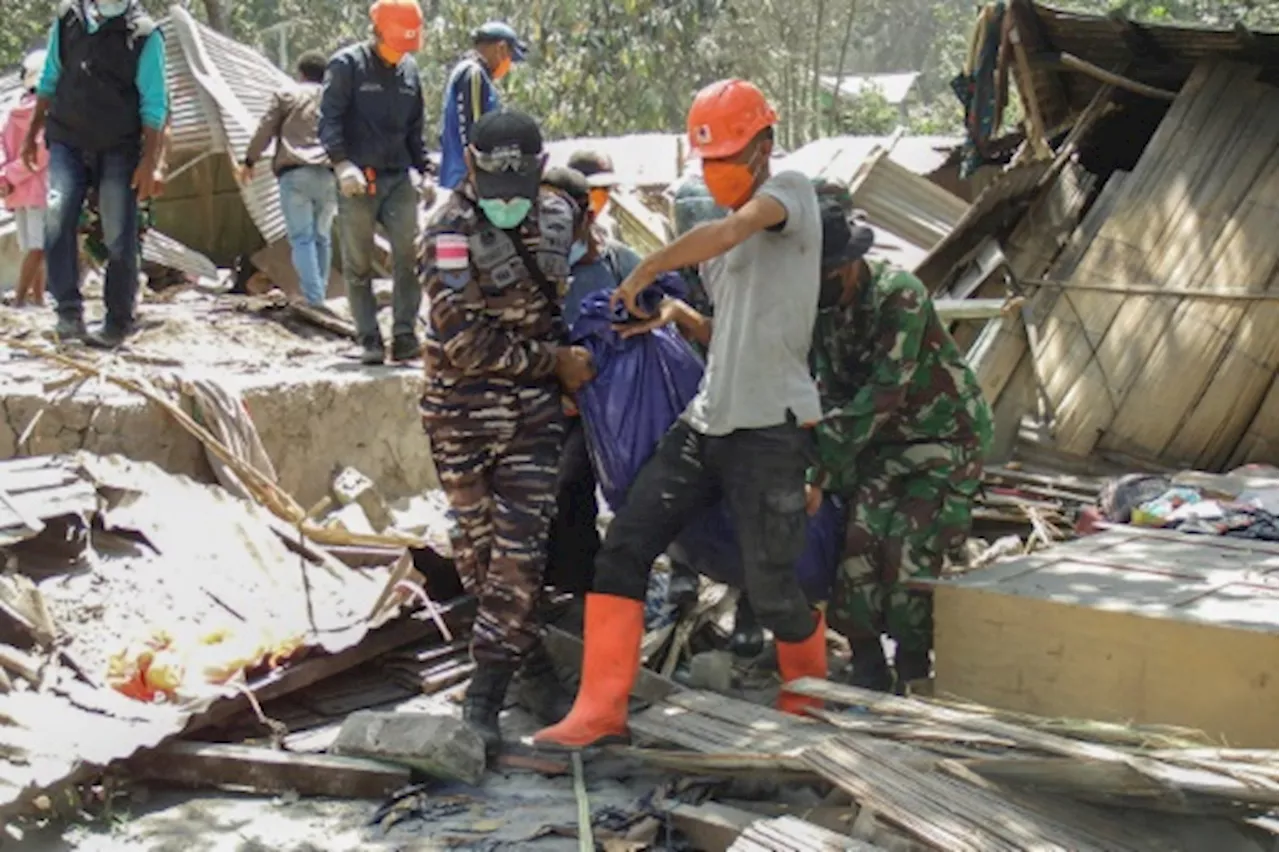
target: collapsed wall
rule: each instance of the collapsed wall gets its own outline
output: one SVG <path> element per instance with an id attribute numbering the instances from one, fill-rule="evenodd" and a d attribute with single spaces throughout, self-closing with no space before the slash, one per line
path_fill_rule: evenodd
<path id="1" fill-rule="evenodd" d="M 335 472 L 349 465 L 365 474 L 388 500 L 419 493 L 438 486 L 428 444 L 417 413 L 419 368 L 364 368 L 342 356 L 350 344 L 321 333 L 300 332 L 251 314 L 205 313 L 175 307 L 132 340 L 124 352 L 95 362 L 109 374 L 144 377 L 156 384 L 174 387 L 178 379 L 212 379 L 228 391 L 239 393 L 278 476 L 278 484 L 306 508 L 328 495 Z M 0 458 L 63 453 L 85 450 L 153 462 L 170 472 L 215 481 L 203 445 L 166 410 L 137 393 L 0 345 Z M 66 353 L 85 362 L 102 357 L 83 349 L 69 349 Z M 25 312 L 24 322 L 45 324 L 34 312 Z M 183 399 L 182 409 L 192 414 L 190 399 Z"/>

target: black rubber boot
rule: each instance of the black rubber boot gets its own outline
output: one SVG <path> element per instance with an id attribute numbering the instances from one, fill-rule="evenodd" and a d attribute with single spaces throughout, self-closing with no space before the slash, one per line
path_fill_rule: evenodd
<path id="1" fill-rule="evenodd" d="M 861 640 L 851 644 L 852 658 L 851 665 L 845 680 L 849 685 L 865 689 L 889 693 L 892 687 L 892 678 L 881 642 L 878 638 L 873 640 Z"/>
<path id="2" fill-rule="evenodd" d="M 526 656 L 518 674 L 517 697 L 519 704 L 545 726 L 560 722 L 568 713 L 572 706 L 573 697 L 558 678 L 552 660 L 540 642 Z"/>
<path id="3" fill-rule="evenodd" d="M 746 595 L 742 593 L 738 598 L 735 616 L 734 629 L 729 641 L 729 649 L 735 656 L 746 659 L 753 659 L 762 653 L 764 646 L 764 634 L 756 619 L 754 612 Z"/>
<path id="4" fill-rule="evenodd" d="M 931 672 L 930 656 L 928 650 L 918 651 L 906 651 L 900 645 L 895 652 L 895 669 L 897 677 L 897 692 L 904 695 L 910 682 L 928 678 Z"/>
<path id="5" fill-rule="evenodd" d="M 514 666 L 491 663 L 478 664 L 466 691 L 463 702 L 463 718 L 480 736 L 485 746 L 486 756 L 492 757 L 499 752 L 501 745 L 501 731 L 499 725 L 499 716 L 504 704 L 507 690 L 515 670 Z"/>

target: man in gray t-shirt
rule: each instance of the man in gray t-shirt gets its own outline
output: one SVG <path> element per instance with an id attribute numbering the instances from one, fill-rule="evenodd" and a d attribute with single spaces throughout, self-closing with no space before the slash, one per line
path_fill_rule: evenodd
<path id="1" fill-rule="evenodd" d="M 677 302 L 666 305 L 657 317 L 646 317 L 636 299 L 659 275 L 724 257 L 709 286 L 716 318 L 685 329 L 710 348 L 701 390 L 639 473 L 609 529 L 596 562 L 596 576 L 586 604 L 582 680 L 573 709 L 562 722 L 535 735 L 534 742 L 577 749 L 626 737 L 627 696 L 638 672 L 645 595 L 650 565 L 701 510 L 727 499 L 742 555 L 746 592 L 761 625 L 773 632 L 784 686 L 778 708 L 800 714 L 813 700 L 785 693 L 785 683 L 805 676 L 826 677 L 825 627 L 821 613 L 814 613 L 796 581 L 795 564 L 804 549 L 806 529 L 805 473 L 812 440 L 807 428 L 821 418 L 819 396 L 808 370 L 808 355 L 818 302 L 822 232 L 816 193 L 809 179 L 797 173 L 768 174 L 776 115 L 756 86 L 736 79 L 710 85 L 696 96 L 688 121 L 691 147 L 702 157 L 704 182 L 717 204 L 732 211 L 723 219 L 697 227 L 642 261 L 613 296 L 634 315 L 646 319 L 639 332 L 674 321 Z"/>

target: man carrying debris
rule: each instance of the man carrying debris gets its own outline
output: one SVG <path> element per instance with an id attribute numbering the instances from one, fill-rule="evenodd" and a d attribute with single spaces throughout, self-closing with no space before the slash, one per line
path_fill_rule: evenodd
<path id="1" fill-rule="evenodd" d="M 891 678 L 880 636 L 887 633 L 896 643 L 895 666 L 899 689 L 929 675 L 932 640 L 932 597 L 908 585 L 912 579 L 939 577 L 945 554 L 963 544 L 970 529 L 972 506 L 981 484 L 982 459 L 992 440 L 992 415 L 969 366 L 938 316 L 923 284 L 914 275 L 883 262 L 867 263 L 864 256 L 873 244 L 873 230 L 857 221 L 849 222 L 849 197 L 823 194 L 823 275 L 812 359 L 825 413 L 817 428 L 817 464 L 808 471 L 810 510 L 817 509 L 824 489 L 837 492 L 851 506 L 845 548 L 828 614 L 832 626 L 849 638 L 853 652 L 852 684 L 870 689 L 889 690 Z"/>
<path id="2" fill-rule="evenodd" d="M 56 302 L 58 336 L 64 340 L 83 338 L 93 346 L 117 347 L 133 330 L 139 259 L 137 227 L 138 204 L 158 193 L 162 178 L 160 167 L 168 107 L 164 37 L 137 0 L 64 0 L 51 32 L 34 116 L 24 141 L 22 159 L 30 167 L 36 163 L 41 130 L 49 150 L 49 184 L 44 245 L 49 289 Z M 88 189 L 97 189 L 108 256 L 104 283 L 105 319 L 101 327 L 86 335 L 80 286 L 77 230 Z"/>
<path id="3" fill-rule="evenodd" d="M 464 699 L 463 718 L 481 734 L 491 755 L 500 745 L 499 715 L 509 683 L 522 663 L 521 698 L 540 718 L 551 719 L 564 713 L 569 702 L 540 640 L 535 608 L 543 586 L 548 526 L 555 507 L 555 489 L 564 425 L 560 394 L 574 391 L 593 375 L 587 350 L 564 345 L 559 307 L 573 235 L 573 206 L 557 193 L 539 191 L 545 158 L 541 133 L 534 119 L 513 111 L 485 115 L 475 124 L 467 153 L 468 179 L 431 219 L 425 235 L 424 286 L 430 305 L 429 331 L 424 352 L 425 378 L 421 409 L 434 461 L 455 518 L 454 557 L 465 587 L 479 599 L 470 648 L 477 667 Z"/>
<path id="4" fill-rule="evenodd" d="M 806 426 L 818 420 L 822 410 L 807 362 L 817 304 L 821 231 L 816 194 L 808 178 L 798 172 L 769 173 L 776 115 L 757 87 L 737 79 L 709 85 L 696 96 L 687 121 L 691 147 L 703 160 L 704 179 L 717 202 L 733 211 L 727 218 L 698 227 L 646 258 L 614 294 L 633 315 L 642 315 L 636 297 L 660 275 L 725 255 L 726 272 L 709 282 L 717 309 L 715 334 L 709 334 L 709 357 L 701 388 L 680 421 L 668 432 L 639 473 L 608 532 L 598 558 L 594 592 L 587 597 L 582 682 L 571 712 L 561 723 L 535 734 L 535 743 L 580 749 L 627 736 L 628 696 L 639 669 L 647 580 L 651 565 L 697 511 L 727 498 L 743 556 L 746 589 L 761 623 L 776 635 L 779 668 L 784 682 L 806 676 L 826 677 L 827 665 L 824 619 L 809 607 L 793 569 L 804 547 L 806 531 L 804 474 L 812 443 Z M 783 693 L 779 708 L 799 713 L 811 700 Z"/>
<path id="5" fill-rule="evenodd" d="M 422 292 L 416 273 L 416 246 L 419 192 L 427 169 L 427 153 L 424 138 L 424 110 L 419 73 L 412 54 L 422 47 L 422 13 L 417 0 L 377 0 L 370 9 L 374 39 L 341 50 L 329 60 L 321 102 L 319 138 L 333 166 L 339 189 L 339 234 L 347 294 L 364 365 L 384 364 L 387 354 L 377 318 L 377 302 L 372 288 L 375 226 L 381 224 L 389 237 L 393 267 L 393 316 L 391 357 L 394 362 L 413 360 L 421 353 L 416 327 Z"/>
<path id="6" fill-rule="evenodd" d="M 338 202 L 337 186 L 331 164 L 319 137 L 319 117 L 326 63 L 325 55 L 309 50 L 298 59 L 297 81 L 275 92 L 267 112 L 262 117 L 245 153 L 239 175 L 242 185 L 252 180 L 254 168 L 270 142 L 276 145 L 271 167 L 278 181 L 281 206 L 302 294 L 309 305 L 324 306 L 332 258 L 332 230 Z"/>
<path id="7" fill-rule="evenodd" d="M 440 186 L 455 190 L 466 178 L 468 173 L 464 153 L 469 143 L 472 127 L 482 116 L 500 109 L 500 99 L 494 83 L 503 79 L 515 63 L 524 61 L 527 47 L 507 23 L 492 20 L 477 28 L 472 35 L 472 47 L 455 66 L 451 72 L 444 91 L 442 113 Z"/>

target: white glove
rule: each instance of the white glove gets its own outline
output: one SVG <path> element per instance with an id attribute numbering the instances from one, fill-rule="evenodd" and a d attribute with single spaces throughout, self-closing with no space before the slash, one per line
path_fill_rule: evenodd
<path id="1" fill-rule="evenodd" d="M 339 184 L 339 191 L 343 196 L 352 197 L 367 194 L 368 188 L 366 179 L 359 167 L 349 161 L 343 161 L 335 166 L 334 172 Z"/>

